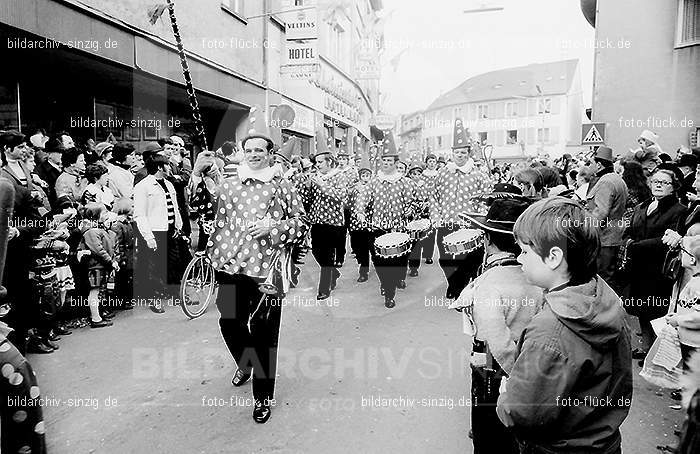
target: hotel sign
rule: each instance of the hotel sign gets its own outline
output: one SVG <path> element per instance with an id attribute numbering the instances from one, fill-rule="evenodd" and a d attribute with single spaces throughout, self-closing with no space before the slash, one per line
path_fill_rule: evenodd
<path id="1" fill-rule="evenodd" d="M 318 63 L 317 44 L 317 40 L 312 40 L 307 42 L 288 41 L 286 44 L 285 55 L 285 65 L 312 65 Z"/>

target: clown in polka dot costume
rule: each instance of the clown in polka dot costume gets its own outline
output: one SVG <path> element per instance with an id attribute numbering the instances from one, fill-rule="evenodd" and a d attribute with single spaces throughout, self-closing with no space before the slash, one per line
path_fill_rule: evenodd
<path id="1" fill-rule="evenodd" d="M 446 251 L 444 245 L 444 237 L 462 228 L 470 227 L 466 222 L 460 219 L 459 214 L 463 212 L 480 212 L 486 210 L 471 198 L 476 195 L 491 192 L 492 184 L 488 176 L 477 169 L 471 155 L 471 146 L 461 119 L 455 121 L 452 160 L 448 165 L 439 171 L 430 198 L 430 218 L 437 231 L 437 242 L 440 253 L 440 265 L 448 282 L 446 298 L 450 299 L 457 298 L 470 278 L 475 278 L 483 255 L 483 248 L 469 254 L 453 255 Z"/>
<path id="2" fill-rule="evenodd" d="M 207 246 L 207 251 L 216 271 L 216 278 L 219 288 L 216 304 L 220 314 L 219 324 L 223 338 L 236 363 L 237 369 L 232 380 L 234 386 L 243 386 L 252 375 L 253 395 L 255 402 L 252 417 L 258 424 L 269 420 L 275 387 L 277 350 L 282 307 L 281 300 L 288 287 L 290 249 L 305 236 L 308 226 L 301 200 L 293 183 L 281 177 L 276 168 L 270 166 L 273 147 L 272 139 L 263 134 L 252 134 L 243 139 L 244 162 L 235 173 L 213 188 L 203 179 L 195 180 L 207 173 L 213 162 L 212 157 L 204 153 L 198 157 L 193 170 L 193 185 L 199 189 L 198 203 L 205 205 L 202 213 L 208 213 L 212 227 Z M 271 277 L 272 290 L 259 286 Z"/>
<path id="3" fill-rule="evenodd" d="M 1 418 L 2 422 L 2 432 L 0 449 L 1 453 L 32 453 L 41 454 L 46 453 L 45 438 L 45 425 L 42 414 L 41 397 L 35 374 L 28 362 L 5 336 L 12 330 L 5 324 L 0 321 L 0 398 L 3 402 Z"/>

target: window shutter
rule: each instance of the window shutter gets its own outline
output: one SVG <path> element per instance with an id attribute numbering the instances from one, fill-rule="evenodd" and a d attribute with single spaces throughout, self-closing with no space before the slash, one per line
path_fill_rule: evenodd
<path id="1" fill-rule="evenodd" d="M 683 5 L 680 34 L 679 40 L 681 44 L 686 44 L 696 42 L 700 39 L 700 2 L 697 0 L 683 0 Z"/>

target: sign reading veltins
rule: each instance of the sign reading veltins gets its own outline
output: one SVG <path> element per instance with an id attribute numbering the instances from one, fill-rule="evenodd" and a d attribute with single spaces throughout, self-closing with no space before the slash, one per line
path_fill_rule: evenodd
<path id="1" fill-rule="evenodd" d="M 305 42 L 291 41 L 287 42 L 285 57 L 285 65 L 308 65 L 317 63 L 317 47 L 316 40 L 312 40 Z"/>
<path id="2" fill-rule="evenodd" d="M 286 40 L 299 40 L 314 39 L 318 38 L 317 17 L 317 10 L 314 8 L 307 8 L 305 9 L 293 9 L 284 13 L 284 18 L 286 26 Z"/>

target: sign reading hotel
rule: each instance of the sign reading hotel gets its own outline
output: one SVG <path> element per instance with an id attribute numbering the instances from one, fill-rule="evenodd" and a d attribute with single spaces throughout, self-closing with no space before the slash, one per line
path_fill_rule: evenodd
<path id="1" fill-rule="evenodd" d="M 289 41 L 286 43 L 285 58 L 285 65 L 313 65 L 318 63 L 317 46 L 316 40 L 312 40 L 307 42 Z"/>

